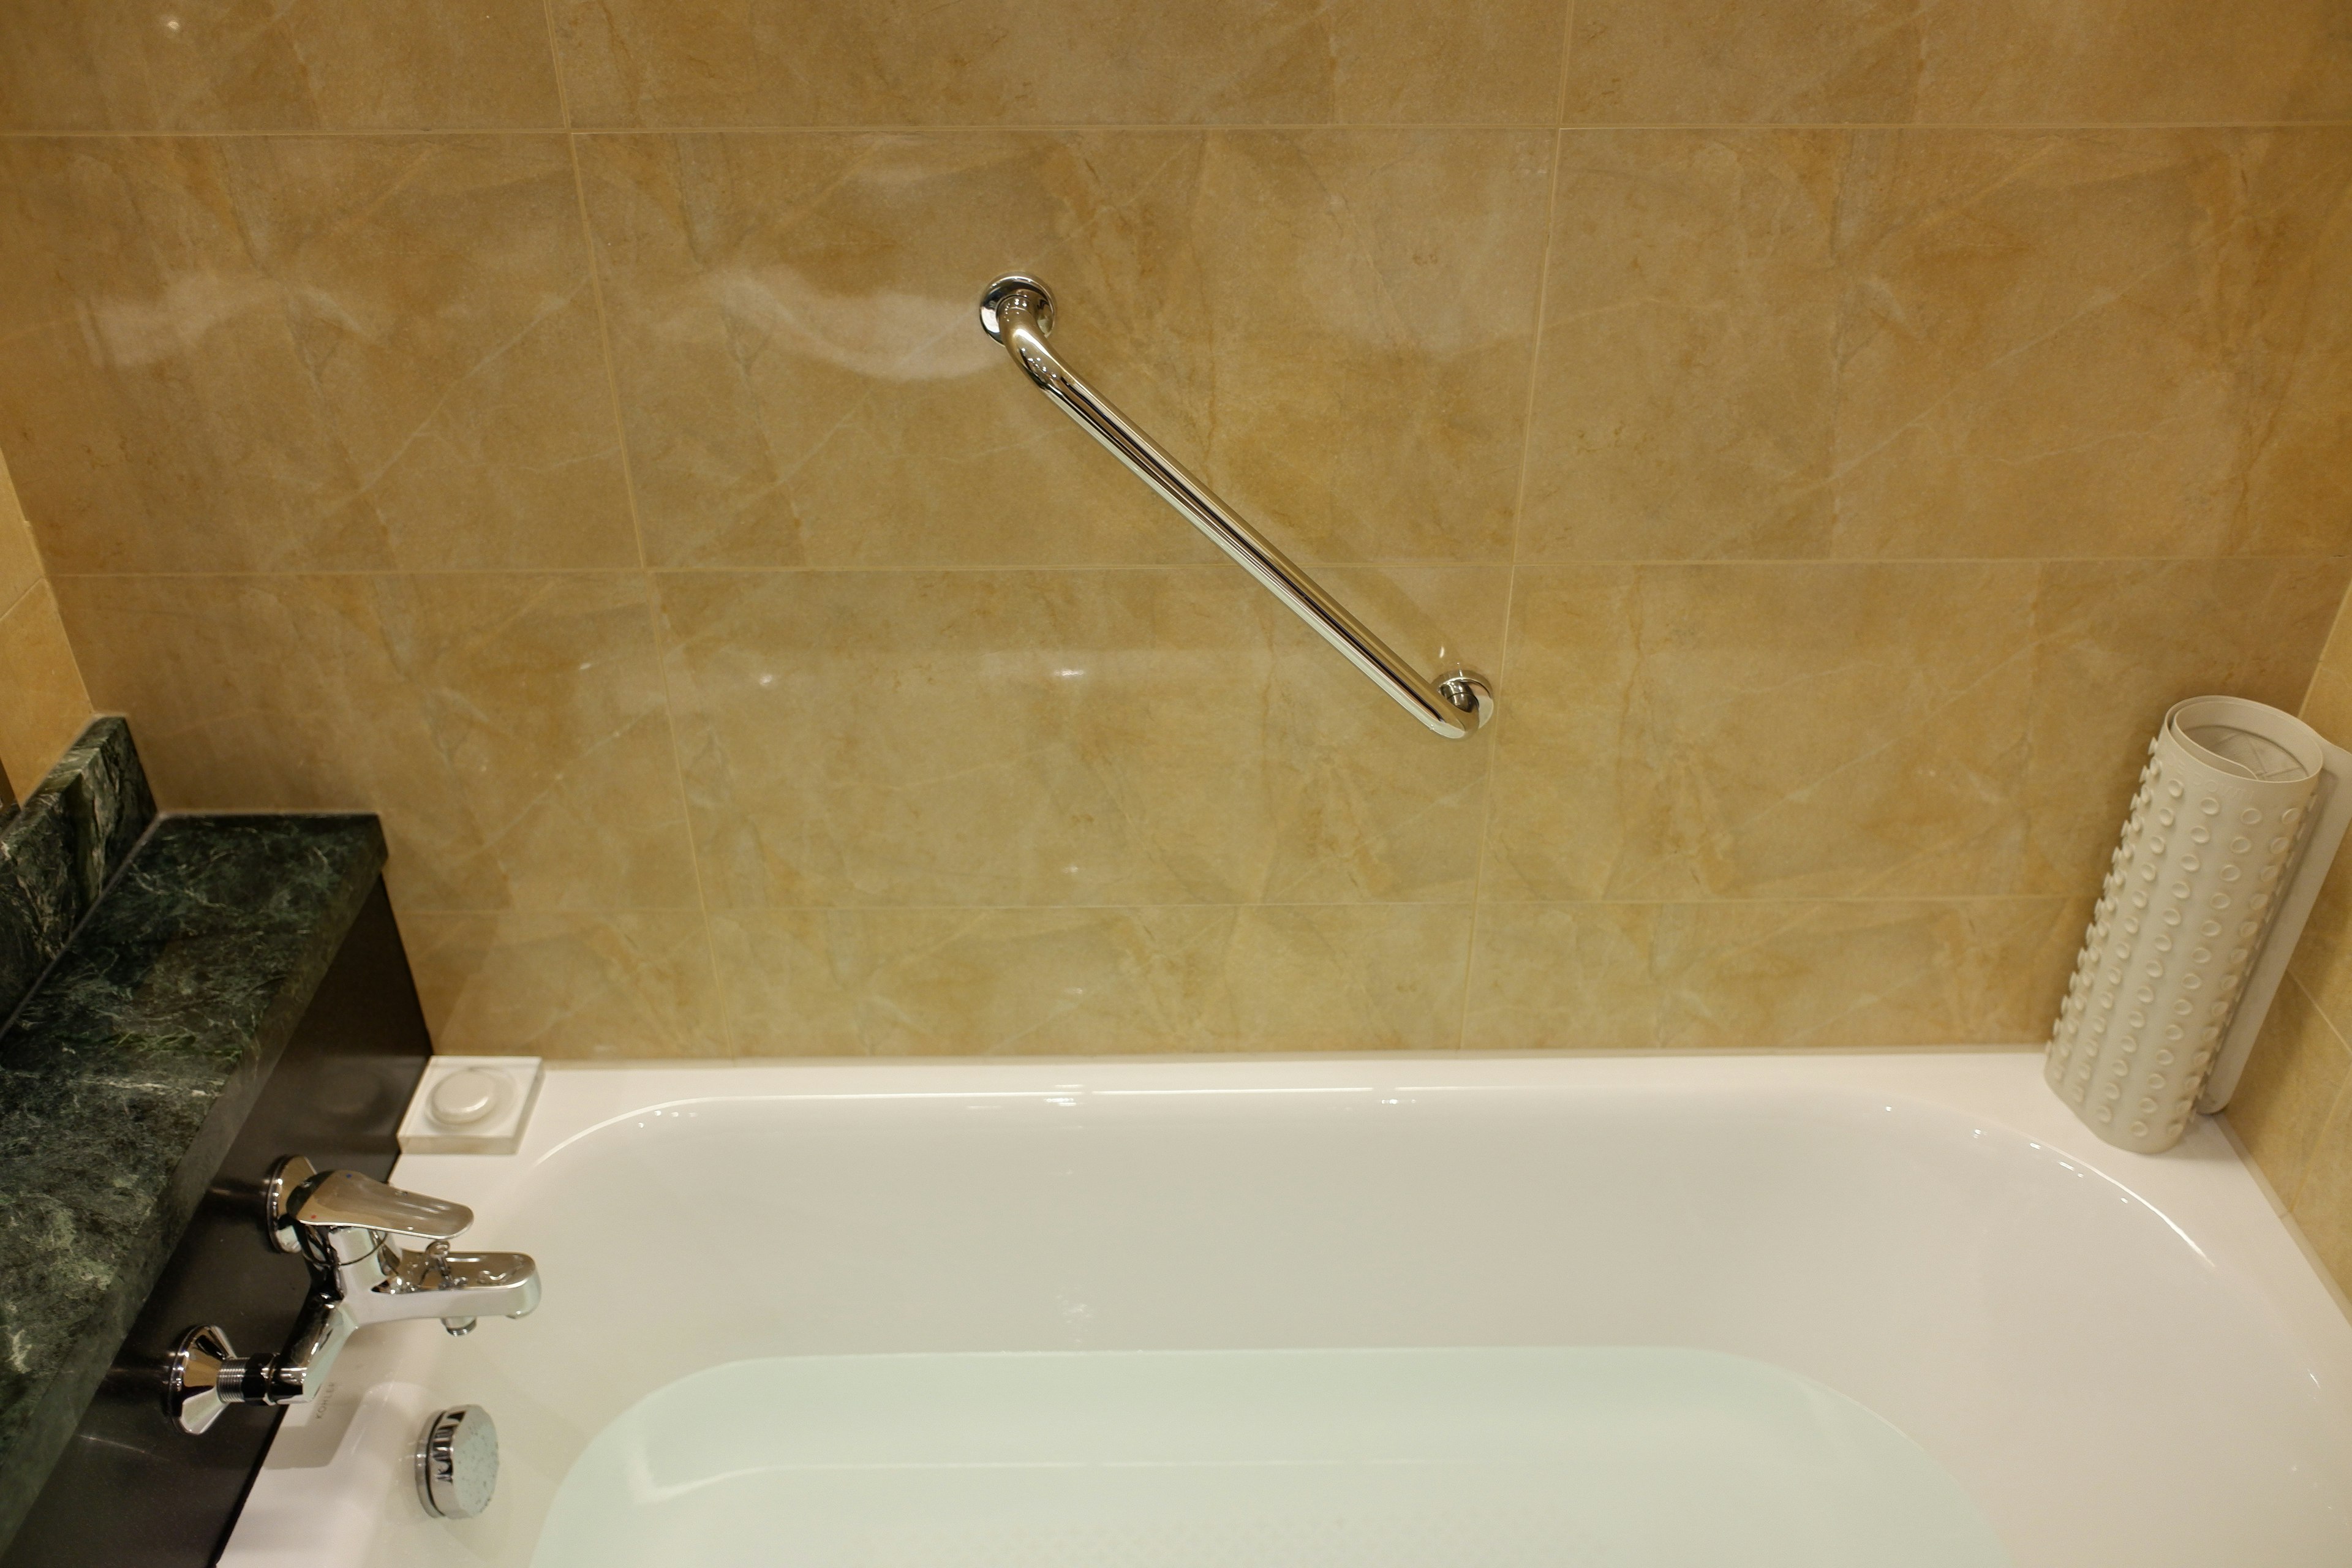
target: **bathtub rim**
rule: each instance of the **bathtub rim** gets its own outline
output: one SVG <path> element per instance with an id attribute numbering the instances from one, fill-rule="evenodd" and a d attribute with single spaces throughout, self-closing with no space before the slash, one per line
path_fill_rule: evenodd
<path id="1" fill-rule="evenodd" d="M 2189 1238 L 2229 1292 L 2259 1314 L 2311 1379 L 2329 1427 L 2352 1433 L 2352 1316 L 2236 1139 L 2214 1118 L 2200 1116 L 2176 1151 L 2152 1157 L 2113 1149 L 2081 1124 L 2043 1083 L 2039 1047 L 1964 1047 L 1946 1048 L 1669 1052 L 1559 1050 L 1499 1053 L 1385 1053 L 1015 1058 L 656 1059 L 551 1062 L 541 1102 L 516 1155 L 410 1155 L 394 1171 L 394 1181 L 482 1205 L 485 1218 L 504 1227 L 506 1203 L 555 1150 L 600 1127 L 660 1108 L 723 1100 L 950 1099 L 975 1092 L 1043 1100 L 1087 1091 L 1159 1088 L 1202 1093 L 1307 1088 L 1411 1088 L 1421 1091 L 1612 1089 L 1832 1090 L 1838 1100 L 1878 1093 L 1985 1122 L 2114 1184 Z M 255 1492 L 286 1512 L 307 1478 L 277 1472 L 275 1451 Z M 316 1567 L 317 1559 L 241 1552 L 234 1537 L 223 1563 L 247 1568 Z M 357 1499 L 362 1515 L 382 1506 Z"/>
<path id="2" fill-rule="evenodd" d="M 2352 1384 L 2352 1293 L 2338 1282 L 2224 1112 L 2194 1114 L 2189 1136 L 2166 1154 L 2142 1155 L 2105 1143 L 2048 1089 L 2038 1070 L 2043 1044 L 1654 1048 L 1554 1047 L 1487 1051 L 1225 1052 L 1033 1056 L 773 1056 L 542 1058 L 550 1079 L 740 1076 L 745 1073 L 917 1075 L 954 1079 L 968 1071 L 993 1079 L 1090 1072 L 1127 1080 L 1202 1068 L 1239 1077 L 1322 1077 L 1338 1068 L 1423 1064 L 1466 1069 L 1465 1082 L 1444 1087 L 1498 1090 L 1516 1087 L 1513 1070 L 1590 1071 L 1578 1064 L 1713 1063 L 1731 1068 L 1731 1078 L 1780 1078 L 1762 1065 L 1795 1066 L 1791 1085 L 1813 1080 L 1851 1089 L 1895 1089 L 1876 1077 L 1881 1069 L 1909 1079 L 1916 1064 L 2026 1060 L 2038 1065 L 2021 1093 L 2014 1074 L 1928 1068 L 1903 1087 L 1909 1095 L 1984 1115 L 2095 1170 L 2160 1212 L 2170 1212 L 2142 1187 L 2179 1201 L 2191 1194 L 2200 1203 L 2242 1173 L 2292 1247 L 2307 1282 L 2290 1269 L 2273 1275 L 2276 1258 L 2252 1271 L 2256 1281 L 2301 1297 L 2305 1282 L 2316 1287 L 2334 1311 L 2308 1326 L 2300 1313 L 2294 1329 L 2345 1330 L 2343 1376 Z M 517 1175 L 552 1152 L 538 1136 L 543 1123 L 537 1114 L 514 1156 L 403 1155 L 394 1173 L 416 1161 L 499 1159 Z M 2185 1168 L 2203 1166 L 2215 1141 L 2229 1150 L 2234 1168 L 2204 1180 L 2178 1174 Z M 726 1098 L 703 1091 L 674 1099 Z"/>

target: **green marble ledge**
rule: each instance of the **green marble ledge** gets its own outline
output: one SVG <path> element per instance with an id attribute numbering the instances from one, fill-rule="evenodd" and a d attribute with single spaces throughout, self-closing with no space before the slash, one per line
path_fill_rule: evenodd
<path id="1" fill-rule="evenodd" d="M 157 813 L 125 721 L 107 716 L 90 724 L 21 808 L 0 808 L 0 1022 L 14 1013 L 121 868 Z"/>
<path id="2" fill-rule="evenodd" d="M 165 816 L 153 823 L 0 1035 L 0 1543 L 13 1536 L 81 1415 L 378 877 L 386 847 L 373 816 Z"/>

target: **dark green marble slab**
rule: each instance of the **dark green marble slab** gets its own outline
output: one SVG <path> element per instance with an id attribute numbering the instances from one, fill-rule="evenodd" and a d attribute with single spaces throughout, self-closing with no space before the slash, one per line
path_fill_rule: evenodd
<path id="1" fill-rule="evenodd" d="M 22 806 L 0 818 L 0 1020 L 14 1012 L 62 949 L 157 814 L 125 721 L 109 716 L 92 722 Z"/>
<path id="2" fill-rule="evenodd" d="M 385 850 L 377 819 L 367 816 L 165 816 L 156 822 L 0 1037 L 0 1543 L 12 1536 L 64 1447 L 378 876 Z"/>

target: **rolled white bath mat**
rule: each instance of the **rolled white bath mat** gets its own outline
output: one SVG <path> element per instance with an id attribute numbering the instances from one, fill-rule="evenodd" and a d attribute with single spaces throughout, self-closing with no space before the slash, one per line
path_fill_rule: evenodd
<path id="1" fill-rule="evenodd" d="M 2193 1109 L 2218 1110 L 2227 1101 L 2352 813 L 2352 757 L 2288 713 L 2248 700 L 2205 696 L 2174 705 L 2148 749 L 2149 754 L 2050 1042 L 2045 1070 L 2050 1084 L 2105 1142 L 2139 1152 L 2160 1152 L 2179 1140 Z"/>

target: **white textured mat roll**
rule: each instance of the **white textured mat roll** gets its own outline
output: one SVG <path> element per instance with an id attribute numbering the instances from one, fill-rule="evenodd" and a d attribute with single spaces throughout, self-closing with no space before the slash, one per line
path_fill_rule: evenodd
<path id="1" fill-rule="evenodd" d="M 2352 755 L 2328 744 L 2298 719 L 2265 705 L 2233 698 L 2196 698 L 2174 706 L 2150 749 L 2047 1053 L 2046 1075 L 2053 1087 L 2105 1142 L 2141 1152 L 2160 1152 L 2180 1138 L 2192 1110 L 2225 1103 L 2339 840 L 2352 800 Z"/>

